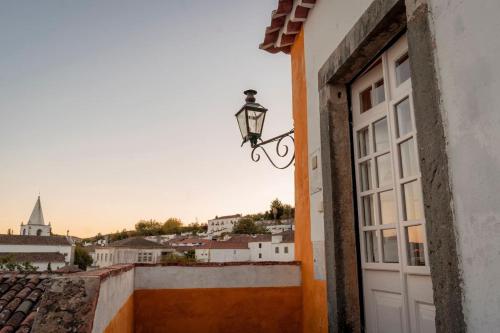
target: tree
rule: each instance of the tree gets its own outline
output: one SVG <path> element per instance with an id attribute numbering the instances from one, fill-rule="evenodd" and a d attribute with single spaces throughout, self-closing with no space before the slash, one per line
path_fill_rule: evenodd
<path id="1" fill-rule="evenodd" d="M 165 221 L 161 229 L 162 234 L 174 234 L 179 233 L 181 232 L 182 224 L 181 220 L 177 218 L 171 217 Z"/>
<path id="2" fill-rule="evenodd" d="M 52 272 L 51 263 L 50 261 L 47 266 L 47 270 L 48 272 Z"/>
<path id="3" fill-rule="evenodd" d="M 262 226 L 258 225 L 250 218 L 245 217 L 241 219 L 235 225 L 233 229 L 233 233 L 236 234 L 263 234 L 270 233 Z"/>
<path id="4" fill-rule="evenodd" d="M 161 235 L 162 226 L 162 224 L 154 220 L 150 220 L 146 221 L 145 220 L 141 220 L 135 225 L 135 229 L 136 229 L 138 235 L 143 236 Z"/>
<path id="5" fill-rule="evenodd" d="M 279 199 L 276 198 L 271 202 L 270 209 L 271 207 L 270 212 L 275 220 L 280 219 L 283 214 L 284 210 L 284 207 L 282 203 Z"/>
<path id="6" fill-rule="evenodd" d="M 80 269 L 85 270 L 86 270 L 88 266 L 90 266 L 93 262 L 92 258 L 85 249 L 84 247 L 77 245 L 75 248 L 75 258 L 74 262 Z"/>

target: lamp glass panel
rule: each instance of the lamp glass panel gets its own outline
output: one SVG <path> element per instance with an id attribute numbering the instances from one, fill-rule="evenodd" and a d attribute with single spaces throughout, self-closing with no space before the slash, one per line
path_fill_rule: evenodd
<path id="1" fill-rule="evenodd" d="M 246 122 L 246 114 L 244 110 L 237 114 L 236 119 L 237 117 L 238 126 L 239 126 L 242 137 L 244 139 L 246 138 L 248 134 Z"/>
<path id="2" fill-rule="evenodd" d="M 250 110 L 248 110 L 248 119 L 249 129 L 250 133 L 256 134 L 260 136 L 262 132 L 262 130 L 264 119 L 265 112 Z"/>

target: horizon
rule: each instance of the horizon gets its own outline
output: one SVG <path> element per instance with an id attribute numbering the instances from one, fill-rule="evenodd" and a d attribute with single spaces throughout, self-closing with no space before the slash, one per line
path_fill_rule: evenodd
<path id="1" fill-rule="evenodd" d="M 85 237 L 131 228 L 141 219 L 165 219 L 176 216 L 186 223 L 205 221 L 217 215 L 248 214 L 263 211 L 275 197 L 294 206 L 293 169 L 275 170 L 265 159 L 255 164 L 250 158 L 250 146 L 241 147 L 241 138 L 234 115 L 244 103 L 243 91 L 250 88 L 258 90 L 257 101 L 269 109 L 263 133 L 264 140 L 292 129 L 290 59 L 285 55 L 272 55 L 258 49 L 276 1 L 268 0 L 248 6 L 246 2 L 223 0 L 213 3 L 202 1 L 148 2 L 148 6 L 129 0 L 102 2 L 17 2 L 0 4 L 0 38 L 5 51 L 0 61 L 0 152 L 3 162 L 0 168 L 0 232 L 11 228 L 16 235 L 22 221 L 26 222 L 36 200 L 37 193 L 41 193 L 46 223 L 51 222 L 54 233 L 79 235 Z"/>

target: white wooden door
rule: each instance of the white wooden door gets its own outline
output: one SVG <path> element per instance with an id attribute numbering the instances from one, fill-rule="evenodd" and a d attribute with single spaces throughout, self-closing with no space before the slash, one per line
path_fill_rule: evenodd
<path id="1" fill-rule="evenodd" d="M 370 333 L 386 333 L 409 332 L 430 333 L 435 332 L 434 318 L 435 312 L 428 259 L 419 165 L 414 120 L 411 81 L 406 39 L 404 35 L 371 65 L 351 86 L 357 202 L 359 221 L 366 331 Z"/>

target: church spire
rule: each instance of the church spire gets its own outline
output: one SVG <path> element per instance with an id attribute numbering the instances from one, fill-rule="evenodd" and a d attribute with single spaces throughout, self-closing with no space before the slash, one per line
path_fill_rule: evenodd
<path id="1" fill-rule="evenodd" d="M 40 200 L 40 196 L 38 196 L 38 198 L 32 212 L 28 222 L 28 225 L 45 225 L 44 220 L 41 204 Z"/>

